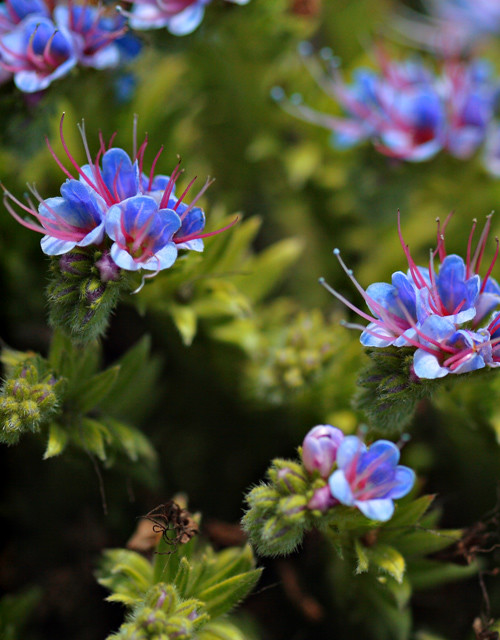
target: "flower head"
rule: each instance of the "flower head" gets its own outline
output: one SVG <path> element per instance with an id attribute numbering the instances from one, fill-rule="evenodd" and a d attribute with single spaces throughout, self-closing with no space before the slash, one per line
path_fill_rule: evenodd
<path id="1" fill-rule="evenodd" d="M 71 37 L 65 29 L 59 28 L 47 17 L 36 15 L 28 15 L 11 31 L 0 36 L 0 65 L 4 70 L 14 74 L 14 82 L 19 89 L 28 93 L 44 90 L 55 80 L 67 74 L 76 63 L 77 59 L 76 51 Z"/>
<path id="2" fill-rule="evenodd" d="M 368 518 L 385 522 L 392 517 L 394 510 L 393 500 L 407 495 L 414 485 L 415 477 L 414 471 L 405 466 L 398 465 L 400 454 L 398 447 L 392 442 L 385 440 L 378 440 L 368 447 L 356 436 L 346 436 L 340 445 L 337 454 L 337 470 L 329 477 L 329 485 L 332 496 L 344 505 L 355 506 Z"/>
<path id="3" fill-rule="evenodd" d="M 11 215 L 25 227 L 43 234 L 41 245 L 47 255 L 62 255 L 77 246 L 97 245 L 117 267 L 131 272 L 143 269 L 155 272 L 168 268 L 175 262 L 179 249 L 203 250 L 203 238 L 216 234 L 232 226 L 237 220 L 220 230 L 204 233 L 205 214 L 196 204 L 212 182 L 209 178 L 190 204 L 183 202 L 196 178 L 191 181 L 179 197 L 175 197 L 175 184 L 181 174 L 180 161 L 170 176 L 155 173 L 156 164 L 162 152 L 163 146 L 153 161 L 149 175 L 143 171 L 144 155 L 148 142 L 147 137 L 137 150 L 134 124 L 134 152 L 132 158 L 121 148 L 112 146 L 114 135 L 107 148 L 101 134 L 99 150 L 95 158 L 91 157 L 83 123 L 80 128 L 88 163 L 80 166 L 69 151 L 63 135 L 63 115 L 60 126 L 62 146 L 73 169 L 73 173 L 66 168 L 47 141 L 51 154 L 67 178 L 61 189 L 61 197 L 44 199 L 31 187 L 32 194 L 39 201 L 38 210 L 30 198 L 25 205 L 5 189 L 4 202 Z M 116 279 L 117 274 L 103 262 L 105 280 Z M 13 203 L 29 214 L 36 220 L 25 220 L 14 210 Z"/>
<path id="4" fill-rule="evenodd" d="M 321 88 L 341 106 L 346 117 L 338 117 L 319 112 L 303 104 L 296 93 L 287 101 L 283 90 L 274 88 L 273 95 L 282 105 L 285 110 L 298 117 L 331 130 L 334 146 L 341 149 L 351 147 L 370 139 L 378 151 L 391 157 L 412 162 L 428 160 L 443 149 L 456 157 L 469 158 L 485 139 L 487 129 L 493 118 L 499 82 L 492 80 L 491 68 L 482 61 L 462 62 L 445 62 L 437 75 L 414 58 L 403 62 L 392 61 L 380 47 L 376 51 L 379 72 L 362 68 L 355 70 L 351 85 L 345 83 L 338 68 L 338 61 L 329 50 L 322 50 L 320 57 L 314 56 L 310 43 L 302 43 L 300 50 L 307 66 Z M 325 71 L 323 62 L 328 65 Z"/>
<path id="5" fill-rule="evenodd" d="M 79 63 L 85 66 L 91 66 L 98 69 L 116 67 L 121 61 L 121 53 L 118 41 L 124 37 L 126 30 L 126 25 L 124 17 L 115 12 L 111 13 L 103 8 L 86 4 L 76 5 L 70 1 L 67 5 L 60 4 L 54 8 L 54 18 L 57 25 L 70 33 L 74 41 Z"/>
<path id="6" fill-rule="evenodd" d="M 487 327 L 478 328 L 483 319 L 500 305 L 500 287 L 491 275 L 499 250 L 498 238 L 495 254 L 484 276 L 478 275 L 481 265 L 491 224 L 491 215 L 487 220 L 474 252 L 472 244 L 477 221 L 474 221 L 467 245 L 466 259 L 454 254 L 447 254 L 445 246 L 445 233 L 450 215 L 442 225 L 438 220 L 437 247 L 430 254 L 428 267 L 417 266 L 402 235 L 398 213 L 398 227 L 401 244 L 408 263 L 408 273 L 396 272 L 392 277 L 392 284 L 374 283 L 364 290 L 344 263 L 338 250 L 334 251 L 342 267 L 364 299 L 373 315 L 364 312 L 322 281 L 323 285 L 339 300 L 370 323 L 366 326 L 349 324 L 345 326 L 362 330 L 360 341 L 364 346 L 380 348 L 390 346 L 415 348 L 414 367 L 416 375 L 423 378 L 437 378 L 452 373 L 461 373 L 491 365 L 491 333 Z M 437 257 L 441 264 L 436 268 Z"/>
<path id="7" fill-rule="evenodd" d="M 133 29 L 142 30 L 165 28 L 172 34 L 178 36 L 190 34 L 199 26 L 203 19 L 206 5 L 212 0 L 126 0 L 133 3 L 130 13 L 126 12 L 129 17 L 130 24 Z M 248 0 L 227 0 L 236 4 L 247 4 Z"/>

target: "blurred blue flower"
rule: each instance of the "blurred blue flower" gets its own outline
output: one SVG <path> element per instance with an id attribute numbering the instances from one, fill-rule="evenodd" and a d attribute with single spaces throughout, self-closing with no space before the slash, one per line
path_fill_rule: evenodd
<path id="1" fill-rule="evenodd" d="M 133 29 L 142 30 L 165 28 L 173 35 L 180 36 L 190 34 L 199 26 L 203 19 L 206 5 L 212 0 L 127 0 L 133 3 L 130 13 L 128 13 L 130 25 Z M 241 5 L 246 4 L 250 0 L 227 0 Z"/>
<path id="2" fill-rule="evenodd" d="M 332 496 L 341 503 L 348 506 L 355 506 L 368 518 L 384 522 L 392 517 L 394 510 L 393 500 L 407 495 L 413 487 L 415 480 L 415 473 L 409 467 L 398 465 L 400 454 L 398 447 L 392 442 L 385 440 L 379 440 L 373 443 L 369 448 L 356 436 L 346 436 L 340 445 L 337 454 L 337 470 L 329 477 L 329 485 Z"/>
<path id="3" fill-rule="evenodd" d="M 64 29 L 56 26 L 50 19 L 43 16 L 30 15 L 25 18 L 11 31 L 0 36 L 0 49 L 1 53 L 0 66 L 5 70 L 13 74 L 16 86 L 22 91 L 29 93 L 44 90 L 55 80 L 67 74 L 77 64 L 77 52 L 70 34 Z"/>
<path id="4" fill-rule="evenodd" d="M 301 102 L 300 96 L 295 95 L 288 99 L 280 88 L 273 88 L 272 95 L 288 113 L 333 131 L 332 142 L 335 147 L 343 149 L 371 140 L 377 150 L 390 157 L 412 162 L 421 162 L 429 159 L 443 149 L 452 155 L 461 159 L 470 157 L 484 141 L 493 116 L 499 85 L 493 78 L 490 66 L 483 61 L 474 60 L 469 63 L 450 61 L 443 63 L 439 74 L 434 74 L 418 60 L 413 59 L 402 62 L 393 61 L 379 48 L 376 53 L 380 72 L 362 68 L 355 70 L 350 86 L 344 82 L 338 69 L 338 61 L 330 55 L 323 56 L 328 64 L 327 70 L 318 56 L 313 55 L 312 46 L 300 46 L 300 51 L 307 66 L 321 88 L 337 102 L 347 114 L 344 118 L 319 112 Z"/>
<path id="5" fill-rule="evenodd" d="M 67 5 L 61 4 L 54 8 L 54 19 L 57 25 L 70 33 L 73 37 L 78 57 L 78 62 L 84 66 L 89 66 L 99 69 L 115 67 L 121 62 L 122 55 L 117 41 L 125 36 L 126 24 L 124 17 L 115 12 L 111 15 L 104 8 L 87 5 L 75 5 L 71 3 Z"/>
<path id="6" fill-rule="evenodd" d="M 400 240 L 408 264 L 407 274 L 400 271 L 393 274 L 391 283 L 374 283 L 364 290 L 342 260 L 338 248 L 334 252 L 342 267 L 364 299 L 372 314 L 363 311 L 322 280 L 324 287 L 348 307 L 370 323 L 366 326 L 344 323 L 348 327 L 360 330 L 362 346 L 380 348 L 390 346 L 415 348 L 414 373 L 421 378 L 437 378 L 452 373 L 461 373 L 492 365 L 491 349 L 494 343 L 488 327 L 478 327 L 489 314 L 500 306 L 500 286 L 491 276 L 499 251 L 498 238 L 494 256 L 483 277 L 479 273 L 491 225 L 491 214 L 487 219 L 474 252 L 472 244 L 477 222 L 473 223 L 467 246 L 466 259 L 454 254 L 446 254 L 445 233 L 450 215 L 442 226 L 438 219 L 436 250 L 431 251 L 428 267 L 417 266 L 402 236 L 398 213 L 398 228 Z M 436 257 L 441 265 L 436 269 Z"/>

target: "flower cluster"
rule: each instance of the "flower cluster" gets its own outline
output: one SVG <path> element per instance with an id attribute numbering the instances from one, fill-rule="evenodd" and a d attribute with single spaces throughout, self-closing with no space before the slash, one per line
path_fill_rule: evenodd
<path id="1" fill-rule="evenodd" d="M 130 25 L 133 29 L 146 30 L 165 28 L 172 34 L 178 36 L 186 35 L 194 31 L 204 19 L 205 6 L 212 0 L 126 0 L 132 3 L 131 12 L 125 12 L 129 19 Z M 226 0 L 240 5 L 247 4 L 250 0 Z"/>
<path id="2" fill-rule="evenodd" d="M 485 140 L 493 121 L 495 106 L 500 86 L 497 80 L 493 79 L 490 67 L 484 60 L 474 60 L 470 62 L 445 61 L 437 75 L 415 58 L 400 63 L 391 60 L 382 50 L 378 49 L 379 72 L 361 68 L 355 71 L 351 85 L 345 83 L 338 69 L 338 61 L 329 50 L 322 50 L 321 56 L 327 65 L 326 70 L 308 43 L 302 43 L 300 49 L 306 64 L 322 89 L 330 95 L 346 112 L 346 117 L 337 117 L 317 111 L 303 104 L 298 93 L 286 99 L 283 89 L 275 87 L 271 95 L 282 104 L 285 110 L 298 117 L 333 131 L 333 145 L 344 150 L 369 139 L 381 153 L 393 158 L 414 162 L 426 161 L 443 149 L 456 158 L 466 159 L 476 152 Z"/>
<path id="3" fill-rule="evenodd" d="M 395 19 L 395 28 L 409 40 L 432 51 L 449 56 L 455 55 L 469 48 L 483 38 L 500 32 L 500 5 L 497 0 L 431 0 L 425 3 L 430 15 L 426 16 L 408 9 L 400 10 Z"/>
<path id="4" fill-rule="evenodd" d="M 311 474 L 318 474 L 327 481 L 326 486 L 317 489 L 308 504 L 308 508 L 324 512 L 339 504 L 356 507 L 368 518 L 384 522 L 392 517 L 394 510 L 393 500 L 407 495 L 414 485 L 416 474 L 409 468 L 398 464 L 400 455 L 399 448 L 392 442 L 385 440 L 378 440 L 368 447 L 358 436 L 346 436 L 337 428 L 327 425 L 315 426 L 306 436 L 302 446 L 302 459 L 305 469 Z"/>
<path id="5" fill-rule="evenodd" d="M 466 259 L 454 254 L 446 254 L 445 231 L 450 215 L 442 225 L 438 222 L 436 250 L 430 252 L 429 264 L 425 267 L 416 265 L 403 238 L 398 214 L 398 228 L 401 244 L 408 263 L 408 273 L 400 271 L 393 273 L 392 283 L 374 283 L 364 290 L 344 263 L 338 249 L 333 250 L 342 267 L 368 305 L 371 315 L 358 308 L 322 280 L 320 281 L 330 292 L 347 306 L 370 323 L 366 326 L 349 324 L 345 326 L 362 330 L 360 341 L 366 348 L 405 347 L 414 349 L 413 372 L 418 378 L 433 379 L 500 365 L 500 314 L 497 310 L 500 305 L 500 286 L 491 276 L 499 251 L 499 242 L 496 238 L 496 250 L 492 261 L 482 277 L 479 273 L 491 224 L 491 215 L 487 217 L 486 223 L 474 252 L 472 246 L 477 221 L 473 222 L 466 250 Z M 441 264 L 436 268 L 436 257 Z"/>
<path id="6" fill-rule="evenodd" d="M 121 148 L 112 146 L 114 135 L 107 148 L 101 134 L 99 150 L 95 158 L 91 157 L 83 125 L 80 129 L 88 163 L 80 166 L 69 151 L 63 135 L 63 115 L 60 125 L 61 142 L 73 169 L 73 174 L 62 163 L 47 140 L 49 151 L 67 178 L 60 189 L 61 197 L 42 199 L 35 188 L 31 187 L 32 196 L 39 202 L 37 209 L 31 198 L 26 205 L 5 189 L 4 203 L 11 215 L 25 227 L 43 234 L 41 244 L 44 254 L 63 257 L 77 247 L 98 246 L 103 253 L 97 265 L 102 283 L 120 278 L 120 270 L 131 271 L 147 270 L 155 274 L 173 265 L 180 249 L 203 251 L 203 238 L 226 229 L 204 234 L 205 217 L 203 210 L 195 205 L 212 181 L 208 180 L 189 205 L 184 200 L 195 179 L 193 179 L 179 197 L 175 197 L 175 184 L 182 172 L 178 163 L 171 176 L 155 174 L 155 167 L 163 149 L 158 150 L 149 174 L 143 172 L 144 156 L 148 142 L 147 137 L 138 149 L 134 122 L 134 149 L 132 158 Z M 16 212 L 12 202 L 35 219 L 25 219 Z M 61 263 L 61 270 L 75 267 Z"/>
<path id="7" fill-rule="evenodd" d="M 114 67 L 138 54 L 141 45 L 135 37 L 126 33 L 126 20 L 115 9 L 95 6 L 87 2 L 78 6 L 70 0 L 66 3 L 56 4 L 47 0 L 6 0 L 0 4 L 0 81 L 5 81 L 13 77 L 15 85 L 23 92 L 31 93 L 45 90 L 53 81 L 66 75 L 76 64 L 99 69 Z"/>

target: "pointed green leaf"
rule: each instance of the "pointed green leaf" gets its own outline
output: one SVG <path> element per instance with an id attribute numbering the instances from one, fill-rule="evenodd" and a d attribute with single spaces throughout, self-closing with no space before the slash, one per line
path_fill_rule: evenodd
<path id="1" fill-rule="evenodd" d="M 401 532 L 395 531 L 399 527 L 404 527 L 416 524 L 427 511 L 435 498 L 435 495 L 426 495 L 405 504 L 396 504 L 396 508 L 395 513 L 388 524 L 387 529 L 382 528 L 381 535 L 397 535 Z"/>
<path id="2" fill-rule="evenodd" d="M 409 532 L 397 539 L 394 543 L 397 547 L 399 551 L 405 555 L 427 555 L 442 550 L 458 541 L 463 536 L 463 530 L 432 530 L 419 529 Z"/>
<path id="3" fill-rule="evenodd" d="M 210 565 L 209 570 L 202 583 L 198 583 L 198 588 L 203 590 L 213 585 L 221 582 L 230 576 L 248 572 L 254 568 L 254 556 L 251 548 L 248 544 L 241 548 L 235 547 L 229 548 L 216 554 L 214 561 Z"/>
<path id="4" fill-rule="evenodd" d="M 241 630 L 227 620 L 216 620 L 205 625 L 197 634 L 197 640 L 246 640 L 245 636 Z"/>
<path id="5" fill-rule="evenodd" d="M 118 376 L 120 369 L 119 365 L 115 365 L 93 376 L 81 386 L 79 388 L 79 392 L 77 400 L 79 410 L 83 413 L 86 413 L 96 406 L 104 398 L 109 394 Z"/>
<path id="6" fill-rule="evenodd" d="M 187 587 L 190 576 L 192 570 L 192 566 L 187 559 L 188 558 L 182 557 L 180 561 L 177 573 L 174 580 L 174 583 L 180 597 L 182 598 L 186 597 L 187 591 Z"/>
<path id="7" fill-rule="evenodd" d="M 303 249 L 303 244 L 300 240 L 293 238 L 289 238 L 277 243 L 268 248 L 252 259 L 246 267 L 246 271 L 251 272 L 251 277 L 245 276 L 237 276 L 234 281 L 240 289 L 255 303 L 263 299 L 283 278 L 290 267 L 299 257 Z"/>
<path id="8" fill-rule="evenodd" d="M 186 305 L 170 304 L 169 309 L 174 323 L 180 334 L 185 345 L 190 347 L 197 330 L 197 317 L 193 309 Z"/>
<path id="9" fill-rule="evenodd" d="M 59 375 L 68 375 L 64 370 L 64 364 L 68 359 L 73 350 L 71 339 L 60 330 L 55 330 L 52 337 L 48 357 L 49 364 Z"/>
<path id="10" fill-rule="evenodd" d="M 46 450 L 44 454 L 43 458 L 46 459 L 59 455 L 65 448 L 69 439 L 68 433 L 57 423 L 51 423 L 49 427 L 49 432 Z"/>
<path id="11" fill-rule="evenodd" d="M 382 571 L 393 577 L 397 582 L 401 583 L 404 575 L 406 566 L 404 557 L 393 547 L 381 544 L 378 544 L 370 548 L 365 549 L 370 562 Z"/>
<path id="12" fill-rule="evenodd" d="M 369 565 L 369 558 L 365 548 L 357 538 L 355 541 L 355 550 L 357 561 L 356 574 L 364 573 L 364 572 L 368 571 Z"/>
<path id="13" fill-rule="evenodd" d="M 156 462 L 157 455 L 155 450 L 150 442 L 142 432 L 135 428 L 122 422 L 106 416 L 102 421 L 111 434 L 113 447 L 123 449 L 131 460 L 135 462 L 140 458 L 148 460 L 152 463 Z"/>
<path id="14" fill-rule="evenodd" d="M 110 441 L 111 437 L 109 432 L 105 426 L 96 420 L 90 418 L 84 417 L 80 425 L 74 428 L 72 432 L 72 438 L 75 442 L 86 450 L 98 456 L 102 461 L 106 460 L 106 456 L 105 441 Z"/>
<path id="15" fill-rule="evenodd" d="M 213 618 L 215 618 L 226 613 L 233 607 L 251 591 L 257 582 L 261 573 L 262 569 L 255 569 L 255 570 L 234 576 L 226 580 L 200 592 L 196 597 L 205 602 L 206 604 L 207 613 Z"/>
<path id="16" fill-rule="evenodd" d="M 419 558 L 416 562 L 408 561 L 408 572 L 413 588 L 417 590 L 420 589 L 432 588 L 439 585 L 467 578 L 478 572 L 478 566 L 474 562 L 470 565 L 463 566 L 451 563 L 445 563 L 437 561 Z"/>

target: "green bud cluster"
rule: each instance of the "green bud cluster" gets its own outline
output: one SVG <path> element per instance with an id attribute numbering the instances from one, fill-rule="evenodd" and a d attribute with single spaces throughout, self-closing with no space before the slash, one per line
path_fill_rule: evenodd
<path id="1" fill-rule="evenodd" d="M 296 549 L 301 542 L 305 531 L 314 527 L 315 514 L 306 507 L 314 492 L 314 481 L 300 463 L 276 458 L 266 473 L 270 483 L 263 483 L 252 489 L 246 497 L 248 508 L 243 518 L 242 523 L 252 543 L 260 554 L 268 556 L 286 555 Z"/>
<path id="2" fill-rule="evenodd" d="M 108 640 L 188 640 L 195 637 L 198 629 L 209 620 L 209 616 L 203 610 L 203 602 L 195 599 L 181 600 L 174 585 L 159 582 L 148 590 L 142 603 L 132 612 L 129 620 L 121 626 L 119 631 L 108 638 Z"/>
<path id="3" fill-rule="evenodd" d="M 250 383 L 255 392 L 268 401 L 280 403 L 290 394 L 310 384 L 334 356 L 337 341 L 333 339 L 332 327 L 327 323 L 319 309 L 306 312 L 301 312 L 289 318 L 274 331 L 267 332 L 265 344 L 256 352 L 249 370 Z"/>
<path id="4" fill-rule="evenodd" d="M 0 441 L 9 444 L 16 444 L 23 432 L 35 432 L 39 430 L 41 424 L 54 411 L 58 404 L 57 381 L 50 372 L 42 374 L 37 367 L 33 357 L 32 362 L 28 359 L 14 368 L 3 384 L 0 393 Z"/>
<path id="5" fill-rule="evenodd" d="M 49 320 L 51 325 L 71 334 L 73 338 L 83 343 L 88 342 L 102 335 L 106 330 L 111 312 L 116 306 L 122 292 L 129 287 L 130 275 L 113 265 L 108 254 L 95 247 L 75 248 L 61 256 L 55 256 L 51 259 L 50 280 L 47 290 L 49 302 Z"/>

